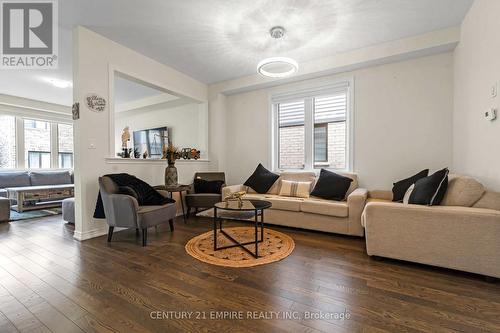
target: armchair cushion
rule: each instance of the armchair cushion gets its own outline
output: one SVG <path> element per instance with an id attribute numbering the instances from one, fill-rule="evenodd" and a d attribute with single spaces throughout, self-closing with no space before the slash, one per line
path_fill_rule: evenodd
<path id="1" fill-rule="evenodd" d="M 212 193 L 199 193 L 195 194 L 186 194 L 185 197 L 186 203 L 188 207 L 193 207 L 210 208 L 216 203 L 222 201 L 221 196 L 220 194 Z"/>
<path id="2" fill-rule="evenodd" d="M 176 206 L 173 202 L 168 204 L 159 206 L 140 206 L 137 211 L 137 226 L 141 229 L 150 227 L 164 223 L 169 220 L 175 218 L 177 210 Z"/>

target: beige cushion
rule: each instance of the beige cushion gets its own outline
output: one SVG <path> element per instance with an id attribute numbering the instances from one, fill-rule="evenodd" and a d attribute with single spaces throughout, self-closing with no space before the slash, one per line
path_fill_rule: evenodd
<path id="1" fill-rule="evenodd" d="M 483 195 L 473 206 L 475 208 L 483 208 L 488 209 L 499 210 L 500 212 L 500 193 L 491 191 L 486 191 Z"/>
<path id="2" fill-rule="evenodd" d="M 304 198 L 308 198 L 309 196 L 310 191 L 311 187 L 311 182 L 298 182 L 294 181 L 282 180 L 281 183 L 279 195 L 282 196 L 295 197 Z"/>
<path id="3" fill-rule="evenodd" d="M 248 194 L 243 195 L 243 199 L 252 200 L 265 200 L 267 194 L 250 193 L 246 193 Z"/>
<path id="4" fill-rule="evenodd" d="M 341 201 L 323 200 L 325 199 L 310 198 L 303 201 L 301 205 L 301 211 L 311 213 L 339 217 L 347 217 L 349 212 L 348 211 L 348 206 L 347 202 Z"/>
<path id="5" fill-rule="evenodd" d="M 440 205 L 447 206 L 457 206 L 470 207 L 479 200 L 482 196 L 485 190 L 482 184 L 476 180 L 472 178 L 467 176 L 457 175 L 449 175 L 448 189 Z"/>
<path id="6" fill-rule="evenodd" d="M 271 209 L 276 210 L 282 210 L 299 212 L 300 210 L 300 206 L 304 199 L 299 198 L 285 197 L 280 196 L 276 195 L 267 195 L 263 200 L 269 201 L 272 205 Z"/>

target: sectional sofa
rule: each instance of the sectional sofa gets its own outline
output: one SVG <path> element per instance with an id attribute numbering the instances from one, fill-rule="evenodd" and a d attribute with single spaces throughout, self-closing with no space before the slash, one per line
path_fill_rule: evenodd
<path id="1" fill-rule="evenodd" d="M 367 254 L 371 256 L 386 257 L 470 272 L 492 277 L 500 278 L 500 193 L 489 191 L 473 178 L 459 175 L 450 175 L 446 194 L 440 206 L 423 206 L 392 202 L 392 192 L 377 191 L 371 192 L 362 216 L 362 223 L 365 229 Z"/>
<path id="2" fill-rule="evenodd" d="M 317 179 L 314 172 L 284 172 L 266 194 L 260 194 L 243 185 L 226 186 L 222 191 L 223 198 L 235 191 L 245 191 L 244 199 L 269 200 L 273 206 L 265 214 L 265 222 L 272 224 L 357 236 L 365 235 L 367 252 L 369 256 L 385 257 L 459 270 L 493 277 L 500 278 L 500 193 L 487 190 L 482 184 L 470 177 L 459 175 L 450 175 L 446 194 L 440 206 L 425 206 L 392 202 L 392 191 L 368 191 L 358 187 L 357 175 L 349 173 L 342 174 L 354 179 L 344 201 L 326 200 L 312 197 L 302 198 L 280 196 L 280 182 L 284 180 L 312 182 L 312 188 Z"/>
<path id="3" fill-rule="evenodd" d="M 318 176 L 313 172 L 283 172 L 267 193 L 263 194 L 257 193 L 247 186 L 241 185 L 228 186 L 222 189 L 222 198 L 233 192 L 245 191 L 244 199 L 266 200 L 272 202 L 272 208 L 265 211 L 265 219 L 266 223 L 327 232 L 358 236 L 364 236 L 364 230 L 361 224 L 361 215 L 364 208 L 368 193 L 366 189 L 358 188 L 358 179 L 356 174 L 352 173 L 341 174 L 353 180 L 344 200 L 340 201 L 327 200 L 313 197 L 307 198 L 288 197 L 277 195 L 280 191 L 280 185 L 282 180 L 305 182 L 311 182 L 311 190 L 314 186 Z"/>

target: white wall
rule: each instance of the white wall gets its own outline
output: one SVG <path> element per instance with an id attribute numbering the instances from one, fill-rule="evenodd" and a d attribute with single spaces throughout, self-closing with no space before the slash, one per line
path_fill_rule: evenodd
<path id="1" fill-rule="evenodd" d="M 453 128 L 454 158 L 453 162 L 456 171 L 476 177 L 488 187 L 494 190 L 500 191 L 500 156 L 498 149 L 500 138 L 500 120 L 490 122 L 483 118 L 484 112 L 491 107 L 500 108 L 500 95 L 495 98 L 490 97 L 490 87 L 495 83 L 500 81 L 500 22 L 499 18 L 500 8 L 500 1 L 484 0 L 476 0 L 462 23 L 461 32 L 461 40 L 455 51 L 455 74 L 454 115 Z"/>
<path id="2" fill-rule="evenodd" d="M 372 189 L 390 189 L 393 182 L 425 168 L 435 169 L 450 166 L 452 161 L 453 62 L 450 52 L 391 64 L 367 68 L 351 72 L 280 86 L 280 90 L 321 82 L 327 83 L 342 77 L 355 77 L 355 98 L 354 169 L 359 175 L 361 185 Z M 226 131 L 227 139 L 225 165 L 229 183 L 240 183 L 248 177 L 259 162 L 269 165 L 270 150 L 271 145 L 268 97 L 277 88 L 269 88 L 227 96 L 226 115 Z"/>
<path id="3" fill-rule="evenodd" d="M 207 114 L 208 110 L 203 105 L 197 104 L 189 104 L 173 108 L 150 110 L 144 111 L 140 109 L 136 110 L 120 112 L 116 113 L 115 122 L 115 152 L 121 152 L 121 148 L 122 144 L 121 139 L 123 128 L 129 125 L 131 136 L 131 147 L 133 147 L 133 132 L 139 130 L 161 127 L 168 127 L 173 145 L 179 148 L 196 148 L 200 150 L 202 158 L 207 158 L 207 131 L 208 127 L 207 120 Z"/>
<path id="4" fill-rule="evenodd" d="M 113 93 L 113 79 L 115 70 L 167 91 L 204 103 L 208 102 L 207 86 L 167 66 L 161 64 L 134 51 L 81 27 L 77 27 L 74 32 L 74 100 L 80 103 L 80 118 L 74 122 L 75 148 L 75 211 L 76 215 L 75 238 L 84 239 L 104 234 L 108 228 L 103 220 L 94 220 L 92 216 L 98 191 L 98 177 L 108 173 L 128 172 L 152 184 L 163 184 L 165 161 L 150 162 L 146 161 L 110 161 L 107 157 L 113 156 L 114 129 L 109 107 L 102 113 L 90 112 L 84 105 L 84 95 L 91 93 L 96 93 L 105 98 L 110 107 Z M 212 169 L 210 162 L 182 162 L 177 164 L 181 183 L 190 181 L 195 171 Z"/>

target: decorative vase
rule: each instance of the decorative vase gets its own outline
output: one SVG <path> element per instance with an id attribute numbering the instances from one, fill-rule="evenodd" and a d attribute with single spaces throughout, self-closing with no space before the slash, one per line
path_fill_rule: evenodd
<path id="1" fill-rule="evenodd" d="M 175 166 L 175 164 L 171 163 L 173 164 L 168 164 L 167 168 L 165 170 L 165 186 L 170 186 L 179 184 L 178 183 L 178 176 L 177 169 Z"/>

